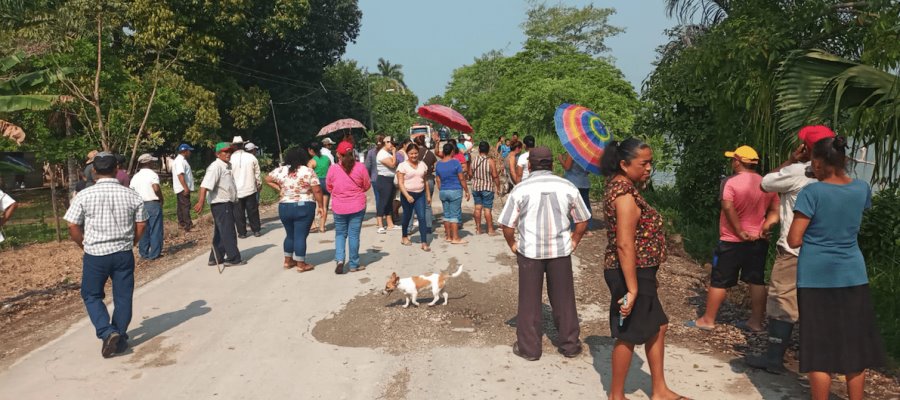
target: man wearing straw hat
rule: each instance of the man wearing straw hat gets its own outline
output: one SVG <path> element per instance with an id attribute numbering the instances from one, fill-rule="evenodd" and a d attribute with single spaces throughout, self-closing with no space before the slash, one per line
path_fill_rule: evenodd
<path id="1" fill-rule="evenodd" d="M 234 148 L 230 161 L 232 172 L 237 190 L 237 200 L 234 206 L 234 219 L 238 237 L 243 239 L 248 237 L 247 223 L 249 219 L 249 227 L 255 237 L 261 236 L 261 226 L 259 210 L 258 192 L 261 188 L 260 168 L 257 158 L 245 149 L 244 142 L 241 136 L 235 136 L 232 143 Z"/>
<path id="2" fill-rule="evenodd" d="M 234 149 L 231 143 L 221 142 L 215 146 L 217 159 L 210 164 L 200 185 L 198 201 L 194 207 L 196 213 L 201 213 L 208 196 L 215 226 L 214 228 L 213 247 L 209 256 L 209 266 L 217 265 L 222 262 L 227 266 L 245 265 L 237 245 L 237 237 L 234 219 L 234 204 L 237 200 L 237 190 L 229 162 Z"/>

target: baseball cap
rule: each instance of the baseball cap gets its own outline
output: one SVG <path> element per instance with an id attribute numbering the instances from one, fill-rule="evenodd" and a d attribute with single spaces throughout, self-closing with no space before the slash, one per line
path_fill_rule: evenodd
<path id="1" fill-rule="evenodd" d="M 811 150 L 817 141 L 822 140 L 822 139 L 836 137 L 835 133 L 828 127 L 823 125 L 814 125 L 812 126 L 805 126 L 801 128 L 798 134 L 798 138 L 803 141 L 806 147 Z"/>
<path id="2" fill-rule="evenodd" d="M 177 151 L 179 152 L 186 151 L 194 151 L 194 148 L 189 145 L 185 143 L 183 143 L 178 147 Z"/>
<path id="3" fill-rule="evenodd" d="M 741 161 L 746 163 L 755 164 L 759 162 L 759 157 L 756 151 L 752 147 L 745 145 L 743 145 L 732 151 L 725 152 L 724 155 L 729 158 L 737 158 Z"/>
<path id="4" fill-rule="evenodd" d="M 552 163 L 552 151 L 546 147 L 542 146 L 540 147 L 536 147 L 531 150 L 529 154 L 528 160 L 533 163 L 538 164 L 546 162 Z"/>
<path id="5" fill-rule="evenodd" d="M 100 152 L 95 155 L 93 159 L 93 163 L 95 170 L 102 171 L 107 171 L 111 170 L 118 164 L 116 155 L 112 153 L 106 152 Z"/>
<path id="6" fill-rule="evenodd" d="M 327 137 L 321 141 L 322 144 L 327 145 L 331 145 L 335 143 L 333 140 Z"/>
<path id="7" fill-rule="evenodd" d="M 96 150 L 91 150 L 87 155 L 87 160 L 86 164 L 90 164 L 94 162 L 94 159 L 99 152 Z"/>
<path id="8" fill-rule="evenodd" d="M 233 152 L 234 150 L 231 143 L 223 142 L 219 142 L 215 147 L 215 152 L 217 153 L 222 151 L 227 152 Z"/>
<path id="9" fill-rule="evenodd" d="M 338 155 L 342 155 L 347 153 L 348 151 L 352 151 L 353 147 L 354 146 L 350 143 L 345 141 L 342 141 L 337 147 L 336 151 Z"/>
<path id="10" fill-rule="evenodd" d="M 245 144 L 244 149 L 246 151 L 252 151 L 257 149 L 258 147 L 254 144 L 251 142 L 249 142 Z"/>
<path id="11" fill-rule="evenodd" d="M 149 153 L 145 153 L 141 155 L 137 158 L 138 163 L 146 163 L 153 162 L 158 160 L 158 158 L 154 157 L 150 154 Z"/>

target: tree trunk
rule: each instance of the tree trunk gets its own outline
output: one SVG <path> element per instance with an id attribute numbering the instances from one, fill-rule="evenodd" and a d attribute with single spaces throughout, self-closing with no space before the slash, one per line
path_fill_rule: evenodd
<path id="1" fill-rule="evenodd" d="M 52 210 L 55 223 L 57 241 L 60 242 L 62 241 L 61 229 L 60 224 L 58 209 L 56 177 L 57 173 L 56 169 L 56 165 L 46 163 L 47 166 L 49 166 L 50 174 L 50 186 L 51 196 Z"/>
<path id="2" fill-rule="evenodd" d="M 71 198 L 75 190 L 76 185 L 79 179 L 79 167 L 77 162 L 73 156 L 69 156 L 67 159 L 68 185 L 68 194 L 67 198 Z M 65 133 L 67 138 L 71 138 L 73 136 L 73 132 L 70 113 L 66 109 L 65 114 L 65 123 L 66 131 Z"/>
<path id="3" fill-rule="evenodd" d="M 97 120 L 97 126 L 101 140 L 101 144 L 103 151 L 111 151 L 110 146 L 110 141 L 105 126 L 100 101 L 100 85 L 102 66 L 102 29 L 103 25 L 101 16 L 97 15 L 97 61 L 95 73 L 92 97 L 92 101 Z"/>

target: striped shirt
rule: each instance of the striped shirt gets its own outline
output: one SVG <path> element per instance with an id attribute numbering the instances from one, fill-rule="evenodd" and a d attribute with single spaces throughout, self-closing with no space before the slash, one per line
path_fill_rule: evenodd
<path id="1" fill-rule="evenodd" d="M 486 156 L 478 155 L 472 163 L 472 191 L 494 191 L 494 181 L 491 175 L 491 167 L 492 159 Z"/>
<path id="2" fill-rule="evenodd" d="M 590 212 L 582 200 L 578 189 L 565 179 L 555 176 L 549 171 L 533 171 L 528 180 L 524 180 L 513 189 L 500 215 L 499 223 L 503 226 L 517 229 L 517 242 L 518 252 L 527 258 L 536 259 L 550 259 L 568 256 L 573 250 L 571 238 L 569 216 L 577 223 L 586 222 L 590 217 Z"/>
<path id="3" fill-rule="evenodd" d="M 125 251 L 132 251 L 136 222 L 142 222 L 148 220 L 148 215 L 144 209 L 144 202 L 138 193 L 131 189 L 123 186 L 114 178 L 102 178 L 90 187 L 78 193 L 72 201 L 63 219 L 72 224 L 84 226 L 84 236 L 83 245 L 85 253 L 94 256 L 102 256 Z"/>

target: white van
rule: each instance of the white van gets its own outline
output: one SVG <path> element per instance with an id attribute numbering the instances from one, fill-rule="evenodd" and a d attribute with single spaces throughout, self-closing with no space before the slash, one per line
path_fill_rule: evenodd
<path id="1" fill-rule="evenodd" d="M 412 138 L 419 135 L 425 135 L 426 148 L 433 148 L 432 137 L 434 130 L 432 126 L 428 125 L 413 125 L 409 130 L 409 137 Z"/>

